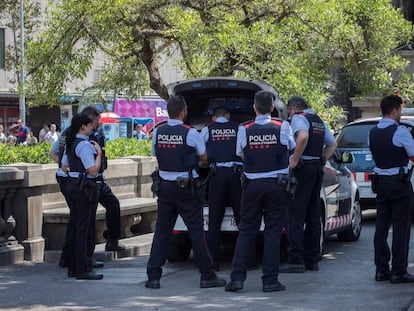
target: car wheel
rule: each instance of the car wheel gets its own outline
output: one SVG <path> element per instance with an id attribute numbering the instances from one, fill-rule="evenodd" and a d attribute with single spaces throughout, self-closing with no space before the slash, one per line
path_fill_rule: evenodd
<path id="1" fill-rule="evenodd" d="M 190 255 L 192 247 L 191 246 L 191 242 L 188 236 L 186 235 L 180 234 L 178 235 L 173 235 L 171 238 L 169 246 L 168 255 L 167 259 L 171 262 L 183 262 L 187 261 Z"/>
<path id="2" fill-rule="evenodd" d="M 350 212 L 351 214 L 351 225 L 345 231 L 337 233 L 337 236 L 340 241 L 348 242 L 357 241 L 359 238 L 361 233 L 362 225 L 362 216 L 360 204 L 359 200 L 355 199 L 352 207 Z"/>

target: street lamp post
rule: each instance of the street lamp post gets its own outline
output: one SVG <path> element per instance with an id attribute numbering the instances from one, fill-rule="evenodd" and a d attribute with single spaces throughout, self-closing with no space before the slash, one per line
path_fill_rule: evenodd
<path id="1" fill-rule="evenodd" d="M 20 92 L 19 99 L 20 117 L 24 125 L 26 122 L 26 114 L 25 91 L 24 86 L 25 82 L 24 61 L 24 40 L 24 5 L 23 0 L 20 0 L 20 67 L 21 65 L 20 72 Z"/>

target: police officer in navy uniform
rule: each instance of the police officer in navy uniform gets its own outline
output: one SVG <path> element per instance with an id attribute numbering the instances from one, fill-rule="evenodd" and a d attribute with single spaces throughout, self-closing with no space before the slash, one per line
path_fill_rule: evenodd
<path id="1" fill-rule="evenodd" d="M 96 209 L 98 203 L 96 177 L 99 171 L 101 165 L 102 153 L 100 146 L 95 142 L 89 142 L 89 136 L 93 128 L 93 124 L 92 119 L 83 114 L 77 114 L 72 118 L 71 125 L 67 131 L 66 148 L 67 161 L 70 166 L 65 165 L 65 158 L 62 159 L 62 168 L 66 171 L 69 166 L 71 171 L 67 173 L 69 177 L 67 184 L 67 190 L 70 210 L 70 214 L 68 228 L 68 252 L 67 256 L 68 276 L 88 280 L 100 280 L 104 276 L 93 271 L 89 260 L 89 233 L 95 223 Z"/>
<path id="2" fill-rule="evenodd" d="M 390 280 L 391 283 L 401 283 L 414 282 L 414 276 L 407 272 L 407 259 L 408 255 L 413 203 L 413 193 L 407 166 L 409 159 L 414 156 L 414 140 L 406 127 L 398 124 L 400 119 L 402 100 L 399 96 L 391 95 L 383 98 L 381 102 L 381 110 L 383 117 L 377 125 L 370 130 L 369 137 L 369 145 L 376 165 L 374 169 L 373 188 L 377 195 L 376 200 L 376 229 L 374 238 L 375 260 L 376 269 L 375 280 L 380 281 Z M 393 235 L 391 252 L 387 240 L 389 229 L 391 224 Z"/>
<path id="3" fill-rule="evenodd" d="M 105 137 L 102 129 L 99 125 L 99 120 L 100 116 L 98 111 L 92 106 L 89 106 L 84 108 L 81 113 L 89 116 L 93 121 L 94 129 L 90 136 L 90 140 L 98 143 L 102 150 L 103 155 L 101 168 L 97 177 L 101 180 L 102 184 L 98 201 L 105 208 L 106 212 L 107 236 L 106 237 L 105 251 L 110 251 L 121 252 L 126 250 L 125 246 L 119 243 L 121 235 L 120 205 L 119 201 L 110 187 L 105 181 L 102 175 L 107 168 L 107 158 L 105 152 Z M 96 246 L 94 242 L 92 246 Z"/>
<path id="4" fill-rule="evenodd" d="M 301 97 L 295 96 L 288 99 L 288 112 L 291 119 L 291 126 L 296 142 L 296 147 L 294 152 L 289 161 L 297 181 L 298 186 L 296 190 L 295 198 L 291 200 L 288 212 L 288 238 L 289 242 L 288 253 L 288 264 L 280 269 L 281 272 L 296 273 L 304 272 L 305 270 L 318 270 L 320 257 L 320 243 L 321 231 L 320 222 L 321 216 L 320 193 L 322 183 L 324 162 L 331 157 L 336 147 L 336 141 L 327 126 L 313 110 L 309 108 L 308 103 Z"/>
<path id="5" fill-rule="evenodd" d="M 99 113 L 93 106 L 89 106 L 84 108 L 81 113 L 86 115 L 92 119 L 93 123 L 93 130 L 90 135 L 89 139 L 96 142 L 100 145 L 103 156 L 102 163 L 98 176 L 101 180 L 102 183 L 98 200 L 106 210 L 106 216 L 107 232 L 105 248 L 106 251 L 115 251 L 122 252 L 127 248 L 119 242 L 121 232 L 120 209 L 120 205 L 119 201 L 107 183 L 103 180 L 103 173 L 107 166 L 107 162 L 105 154 L 105 139 L 104 135 L 99 127 Z M 60 167 L 66 143 L 66 131 L 64 131 L 57 142 L 52 147 L 50 155 Z M 92 268 L 100 268 L 104 266 L 103 262 L 97 260 L 92 256 L 95 248 L 95 229 L 90 230 L 89 242 L 90 258 Z M 67 266 L 66 262 L 67 246 L 66 241 L 62 248 L 62 252 L 59 265 L 63 267 Z M 60 170 L 58 170 L 59 179 L 60 186 L 62 191 L 62 186 L 65 179 Z"/>
<path id="6" fill-rule="evenodd" d="M 234 292 L 243 289 L 249 262 L 250 253 L 255 252 L 255 242 L 261 225 L 262 217 L 265 225 L 264 231 L 263 270 L 262 282 L 264 292 L 282 291 L 286 287 L 278 282 L 278 272 L 281 234 L 284 226 L 286 212 L 288 204 L 288 195 L 286 191 L 286 185 L 289 168 L 289 150 L 293 149 L 295 145 L 289 124 L 285 121 L 271 118 L 275 99 L 272 93 L 265 91 L 261 91 L 255 94 L 254 102 L 255 120 L 239 128 L 237 139 L 237 155 L 244 157 L 244 173 L 245 177 L 244 188 L 242 192 L 241 217 L 239 228 L 239 232 L 232 264 L 231 280 L 226 287 L 226 291 Z"/>
<path id="7" fill-rule="evenodd" d="M 209 167 L 209 189 L 208 194 L 209 216 L 207 239 L 210 252 L 213 258 L 215 268 L 218 272 L 220 263 L 219 255 L 220 237 L 220 230 L 225 211 L 226 206 L 232 206 L 235 223 L 238 226 L 240 219 L 240 210 L 241 190 L 240 175 L 242 168 L 242 158 L 236 155 L 236 147 L 238 124 L 229 120 L 231 114 L 225 106 L 220 106 L 215 108 L 213 115 L 213 122 L 202 129 L 201 135 L 206 143 Z"/>
<path id="8" fill-rule="evenodd" d="M 196 179 L 199 177 L 195 169 L 199 160 L 203 165 L 207 165 L 207 155 L 204 143 L 198 131 L 182 123 L 187 113 L 187 107 L 184 98 L 180 96 L 174 96 L 167 101 L 167 109 L 169 116 L 168 122 L 154 130 L 153 141 L 153 153 L 157 158 L 161 180 L 158 193 L 158 211 L 155 231 L 150 255 L 147 265 L 148 281 L 144 284 L 148 288 L 160 288 L 160 280 L 162 273 L 162 266 L 166 263 L 169 242 L 176 219 L 178 215 L 182 217 L 187 227 L 191 239 L 194 256 L 201 275 L 200 288 L 225 286 L 226 281 L 217 277 L 214 271 L 213 264 L 206 242 L 203 224 L 202 205 L 194 191 Z"/>

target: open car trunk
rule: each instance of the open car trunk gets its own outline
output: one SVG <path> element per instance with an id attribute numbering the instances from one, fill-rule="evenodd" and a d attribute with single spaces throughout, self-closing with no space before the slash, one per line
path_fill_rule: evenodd
<path id="1" fill-rule="evenodd" d="M 187 103 L 188 113 L 186 123 L 199 130 L 204 126 L 210 122 L 214 109 L 219 106 L 225 106 L 230 112 L 232 121 L 239 123 L 254 119 L 255 115 L 253 109 L 254 95 L 259 91 L 264 90 L 273 93 L 275 99 L 274 104 L 276 109 L 274 109 L 273 116 L 286 119 L 287 115 L 285 104 L 278 98 L 278 92 L 271 86 L 264 82 L 252 80 L 221 77 L 214 77 L 210 78 L 203 78 L 176 82 L 168 85 L 169 95 L 179 95 L 184 97 Z"/>

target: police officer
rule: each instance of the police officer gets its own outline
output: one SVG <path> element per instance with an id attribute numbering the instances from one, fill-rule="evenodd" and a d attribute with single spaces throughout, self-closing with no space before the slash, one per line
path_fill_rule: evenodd
<path id="1" fill-rule="evenodd" d="M 92 141 L 96 142 L 100 145 L 103 155 L 102 164 L 98 177 L 101 181 L 100 195 L 98 199 L 99 203 L 106 209 L 107 239 L 105 247 L 105 251 L 116 251 L 121 252 L 125 250 L 125 246 L 119 243 L 121 232 L 120 209 L 120 205 L 119 201 L 103 178 L 103 173 L 107 166 L 107 162 L 105 154 L 105 138 L 101 128 L 99 128 L 99 113 L 93 106 L 89 106 L 84 108 L 81 113 L 86 115 L 93 120 L 93 130 L 89 138 Z M 59 140 L 53 146 L 50 153 L 50 155 L 60 167 L 66 142 L 66 131 L 61 135 Z M 97 260 L 92 256 L 95 248 L 95 226 L 90 231 L 89 241 L 90 247 L 90 260 L 93 268 L 100 268 L 104 266 L 103 262 Z M 66 255 L 67 251 L 66 247 L 66 243 L 64 243 L 59 264 L 64 268 L 66 265 Z M 64 181 L 63 177 L 58 179 Z"/>
<path id="2" fill-rule="evenodd" d="M 215 108 L 213 115 L 213 122 L 202 129 L 201 135 L 206 143 L 209 167 L 209 189 L 208 194 L 209 216 L 207 239 L 210 252 L 211 253 L 216 271 L 219 271 L 219 263 L 220 229 L 227 204 L 232 207 L 236 225 L 238 225 L 240 220 L 240 205 L 241 191 L 240 174 L 242 167 L 242 159 L 236 155 L 236 141 L 238 128 L 238 124 L 229 120 L 231 114 L 226 107 L 220 106 Z"/>
<path id="3" fill-rule="evenodd" d="M 62 160 L 64 153 L 66 136 L 66 132 L 63 133 L 65 134 L 60 136 L 58 141 L 53 144 L 51 149 L 48 155 L 58 164 L 58 168 L 56 172 L 56 179 L 59 185 L 60 190 L 64 197 L 67 204 L 70 210 L 69 204 L 72 202 L 68 199 L 67 184 L 69 177 L 66 172 L 62 168 Z M 67 253 L 68 249 L 67 247 L 68 233 L 69 233 L 68 229 L 69 223 L 66 229 L 66 235 L 59 263 L 62 268 L 67 267 Z"/>
<path id="4" fill-rule="evenodd" d="M 70 215 L 68 227 L 68 253 L 67 257 L 68 271 L 68 276 L 88 280 L 99 280 L 103 278 L 103 274 L 98 274 L 93 271 L 89 259 L 89 243 L 88 238 L 89 232 L 95 223 L 96 209 L 98 203 L 96 177 L 100 170 L 102 155 L 101 147 L 95 142 L 90 142 L 88 138 L 93 128 L 92 119 L 83 114 L 79 114 L 72 117 L 71 126 L 67 131 L 66 148 L 66 154 L 70 169 L 66 191 L 70 209 Z M 63 158 L 62 160 L 62 168 L 67 169 Z"/>
<path id="5" fill-rule="evenodd" d="M 278 273 L 280 246 L 280 240 L 284 224 L 286 211 L 288 203 L 288 195 L 286 191 L 286 186 L 289 169 L 289 150 L 293 149 L 295 145 L 288 122 L 271 118 L 271 113 L 274 108 L 274 97 L 272 93 L 265 91 L 260 91 L 255 95 L 253 108 L 256 114 L 255 121 L 244 124 L 239 130 L 237 136 L 237 155 L 244 157 L 244 171 L 245 181 L 242 193 L 241 216 L 238 239 L 236 244 L 231 275 L 231 280 L 226 287 L 226 291 L 238 291 L 242 289 L 246 278 L 250 254 L 255 251 L 255 241 L 261 225 L 262 216 L 265 225 L 264 232 L 263 269 L 262 283 L 264 292 L 280 291 L 285 289 L 284 285 L 280 284 L 278 280 Z"/>
<path id="6" fill-rule="evenodd" d="M 102 184 L 99 197 L 99 203 L 105 208 L 106 212 L 107 236 L 106 238 L 105 251 L 112 251 L 121 252 L 126 250 L 125 246 L 119 243 L 121 232 L 120 207 L 120 203 L 110 187 L 105 181 L 103 177 L 103 173 L 107 168 L 107 159 L 105 153 L 105 137 L 103 132 L 99 125 L 99 120 L 100 116 L 98 111 L 92 106 L 88 106 L 82 110 L 81 114 L 85 114 L 93 120 L 94 129 L 89 139 L 98 143 L 102 150 L 103 155 L 101 168 L 97 177 L 101 180 Z"/>
<path id="7" fill-rule="evenodd" d="M 402 100 L 399 96 L 391 95 L 383 98 L 381 102 L 381 110 L 383 118 L 376 126 L 371 129 L 369 136 L 369 146 L 375 162 L 373 187 L 377 195 L 376 200 L 376 229 L 374 238 L 375 260 L 376 269 L 375 280 L 380 281 L 390 280 L 391 283 L 401 283 L 414 282 L 414 276 L 407 272 L 407 262 L 412 214 L 413 196 L 412 188 L 407 166 L 410 157 L 414 157 L 414 141 L 407 128 L 398 124 L 400 119 Z M 393 235 L 391 252 L 387 241 L 389 227 L 393 224 Z M 391 258 L 391 270 L 389 265 Z"/>
<path id="8" fill-rule="evenodd" d="M 207 156 L 204 143 L 200 135 L 195 129 L 183 124 L 187 112 L 187 108 L 184 98 L 179 96 L 174 96 L 167 101 L 167 110 L 170 118 L 167 123 L 155 129 L 153 137 L 153 153 L 157 158 L 159 169 L 159 175 L 161 179 L 158 193 L 158 210 L 156 226 L 150 255 L 147 265 L 148 281 L 144 284 L 148 288 L 160 288 L 160 280 L 163 266 L 167 260 L 168 245 L 177 216 L 181 215 L 188 229 L 192 244 L 195 260 L 201 275 L 200 288 L 225 286 L 225 280 L 218 278 L 214 272 L 213 263 L 205 239 L 202 216 L 202 208 L 201 203 L 194 192 L 194 181 L 199 177 L 195 169 L 199 160 L 203 164 L 207 164 Z"/>
<path id="9" fill-rule="evenodd" d="M 296 142 L 296 147 L 294 152 L 289 161 L 291 169 L 292 168 L 298 184 L 296 192 L 295 198 L 291 200 L 288 212 L 288 238 L 289 242 L 288 255 L 288 265 L 280 268 L 280 272 L 297 273 L 303 272 L 306 270 L 319 270 L 321 228 L 320 223 L 321 214 L 320 193 L 322 182 L 324 161 L 331 157 L 336 147 L 336 141 L 327 126 L 313 110 L 309 108 L 308 103 L 301 97 L 295 96 L 288 99 L 288 112 L 291 119 L 291 126 Z"/>

